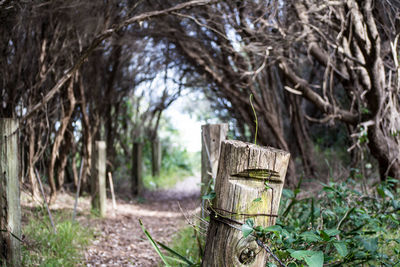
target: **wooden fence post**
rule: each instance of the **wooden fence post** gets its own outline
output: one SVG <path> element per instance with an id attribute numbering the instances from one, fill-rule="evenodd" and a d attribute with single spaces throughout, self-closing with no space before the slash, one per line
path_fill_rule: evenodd
<path id="1" fill-rule="evenodd" d="M 103 141 L 96 141 L 93 156 L 91 176 L 92 185 L 91 183 L 92 201 L 92 209 L 98 209 L 102 218 L 106 215 L 106 143 Z"/>
<path id="2" fill-rule="evenodd" d="M 288 152 L 268 147 L 262 147 L 239 141 L 226 140 L 222 142 L 215 188 L 216 196 L 211 207 L 210 224 L 208 230 L 205 251 L 202 266 L 264 266 L 267 259 L 267 253 L 258 246 L 253 235 L 244 238 L 240 227 L 249 218 L 253 219 L 255 227 L 259 225 L 265 227 L 275 224 L 276 216 L 278 212 L 280 198 L 290 156 Z"/>
<path id="3" fill-rule="evenodd" d="M 142 152 L 143 144 L 136 141 L 133 145 L 132 158 L 133 162 L 132 163 L 132 185 L 131 183 L 133 197 L 141 194 L 143 188 L 142 173 Z"/>
<path id="4" fill-rule="evenodd" d="M 160 174 L 161 165 L 162 155 L 162 149 L 160 140 L 157 136 L 152 142 L 152 176 L 159 176 Z"/>
<path id="5" fill-rule="evenodd" d="M 227 138 L 228 130 L 228 124 L 207 124 L 202 126 L 202 141 L 201 164 L 201 196 L 207 194 L 210 190 L 209 186 L 212 179 L 212 177 L 216 177 L 221 142 Z M 206 204 L 205 200 L 202 200 L 202 208 L 201 217 L 203 218 L 207 217 L 206 212 L 207 207 L 204 205 Z"/>
<path id="6" fill-rule="evenodd" d="M 11 119 L 0 119 L 0 180 L 0 238 L 0 260 L 1 266 L 21 266 L 21 215 L 20 198 L 19 175 L 18 146 L 18 121 Z"/>

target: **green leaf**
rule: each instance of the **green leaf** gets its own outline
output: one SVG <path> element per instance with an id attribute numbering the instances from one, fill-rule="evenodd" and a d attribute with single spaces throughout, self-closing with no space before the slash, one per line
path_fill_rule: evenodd
<path id="1" fill-rule="evenodd" d="M 141 220 L 139 218 L 139 223 L 144 233 L 149 240 L 152 245 L 164 263 L 167 267 L 171 267 L 170 266 L 166 260 L 164 256 L 157 245 L 157 244 L 153 239 L 148 231 L 145 229 L 143 224 Z"/>
<path id="2" fill-rule="evenodd" d="M 335 242 L 334 245 L 336 249 L 340 255 L 340 256 L 345 257 L 348 253 L 347 247 L 345 243 L 343 242 Z"/>
<path id="3" fill-rule="evenodd" d="M 265 232 L 279 232 L 279 234 L 282 230 L 282 227 L 278 225 L 272 225 L 274 226 L 269 226 L 265 228 L 264 229 Z"/>
<path id="4" fill-rule="evenodd" d="M 379 187 L 378 186 L 377 191 L 380 196 L 380 197 L 384 198 L 385 197 L 385 193 L 383 189 L 381 188 L 383 187 Z"/>
<path id="5" fill-rule="evenodd" d="M 247 219 L 245 224 L 242 225 L 242 231 L 243 235 L 245 238 L 251 234 L 253 233 L 254 229 L 253 230 L 254 223 L 252 219 Z"/>
<path id="6" fill-rule="evenodd" d="M 264 182 L 265 190 L 271 189 L 272 188 L 268 185 L 268 181 L 266 181 Z"/>
<path id="7" fill-rule="evenodd" d="M 365 249 L 370 252 L 374 252 L 377 251 L 378 247 L 378 238 L 373 238 L 369 239 L 364 239 L 362 240 L 362 244 Z"/>
<path id="8" fill-rule="evenodd" d="M 173 255 L 177 257 L 181 263 L 185 263 L 189 265 L 194 265 L 194 263 L 185 257 L 169 247 L 160 242 L 157 242 L 157 244 L 167 251 L 171 253 Z M 171 258 L 176 261 L 178 260 L 175 258 Z"/>
<path id="9" fill-rule="evenodd" d="M 340 230 L 334 229 L 325 229 L 324 231 L 327 235 L 331 237 L 331 236 L 335 236 L 339 234 L 340 234 Z"/>
<path id="10" fill-rule="evenodd" d="M 391 191 L 387 188 L 382 189 L 384 190 L 385 195 L 389 197 L 389 198 L 393 200 L 395 198 Z"/>
<path id="11" fill-rule="evenodd" d="M 294 198 L 295 196 L 293 191 L 289 189 L 283 189 L 282 193 L 284 197 L 289 198 Z"/>
<path id="12" fill-rule="evenodd" d="M 295 251 L 291 253 L 291 256 L 296 259 L 300 260 L 304 260 L 309 267 L 321 267 L 323 266 L 324 258 L 323 252 L 319 251 L 314 251 L 302 250 L 298 250 L 300 251 Z"/>
<path id="13" fill-rule="evenodd" d="M 306 231 L 308 232 L 305 232 L 300 235 L 304 240 L 306 242 L 312 242 L 321 241 L 322 239 L 321 237 L 310 231 Z"/>
<path id="14" fill-rule="evenodd" d="M 261 197 L 259 197 L 255 199 L 254 198 L 253 202 L 261 202 L 262 198 L 261 200 Z"/>
<path id="15" fill-rule="evenodd" d="M 202 196 L 202 199 L 209 200 L 211 200 L 215 198 L 216 194 L 215 192 L 210 192 L 209 194 L 205 195 Z"/>
<path id="16" fill-rule="evenodd" d="M 324 256 L 322 251 L 318 251 L 310 257 L 307 257 L 304 259 L 307 264 L 311 267 L 322 267 L 324 262 Z"/>

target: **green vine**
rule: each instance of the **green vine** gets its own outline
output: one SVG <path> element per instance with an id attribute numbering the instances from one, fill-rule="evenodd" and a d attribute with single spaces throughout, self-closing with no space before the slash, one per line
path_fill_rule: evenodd
<path id="1" fill-rule="evenodd" d="M 255 132 L 254 143 L 256 146 L 257 142 L 258 126 L 258 121 L 256 112 L 254 106 L 252 102 L 253 94 L 250 94 L 250 104 L 252 108 L 255 118 L 255 122 L 256 126 L 255 127 Z"/>

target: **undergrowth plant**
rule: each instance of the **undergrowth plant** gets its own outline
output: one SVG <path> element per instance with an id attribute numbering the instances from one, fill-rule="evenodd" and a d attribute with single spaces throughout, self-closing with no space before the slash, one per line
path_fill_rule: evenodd
<path id="1" fill-rule="evenodd" d="M 271 262 L 266 266 L 308 266 L 312 267 L 329 266 L 400 266 L 400 203 L 399 192 L 394 190 L 397 180 L 391 179 L 377 186 L 367 195 L 356 189 L 356 182 L 350 179 L 346 182 L 325 184 L 318 198 L 308 198 L 298 199 L 299 188 L 293 191 L 284 189 L 279 218 L 276 225 L 264 228 L 254 225 L 249 219 L 243 227 L 243 235 L 253 235 L 263 242 L 269 245 L 274 255 L 280 260 Z"/>
<path id="2" fill-rule="evenodd" d="M 58 212 L 55 217 L 57 233 L 55 234 L 50 224 L 50 219 L 46 216 L 40 216 L 45 213 L 38 211 L 39 216 L 35 216 L 30 217 L 27 225 L 22 229 L 25 236 L 25 240 L 23 244 L 23 266 L 62 266 L 69 267 L 82 265 L 83 259 L 83 252 L 91 239 L 92 239 L 92 231 L 85 228 L 76 222 L 72 222 L 69 218 L 70 214 L 65 212 Z"/>

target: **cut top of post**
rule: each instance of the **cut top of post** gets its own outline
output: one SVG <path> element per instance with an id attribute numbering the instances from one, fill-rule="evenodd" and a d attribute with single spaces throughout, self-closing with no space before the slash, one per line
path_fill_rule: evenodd
<path id="1" fill-rule="evenodd" d="M 289 152 L 271 147 L 257 145 L 250 143 L 234 140 L 226 140 L 221 143 L 224 149 L 229 148 L 230 152 L 227 151 L 231 157 L 227 162 L 229 165 L 225 166 L 231 171 L 230 175 L 238 177 L 248 177 L 256 179 L 263 179 L 283 183 L 286 175 L 287 166 L 290 156 Z"/>
<path id="2" fill-rule="evenodd" d="M 226 216 L 239 222 L 244 223 L 247 218 L 253 218 L 257 225 L 267 226 L 273 224 L 277 215 L 281 193 L 283 188 L 284 181 L 290 156 L 289 152 L 270 147 L 265 147 L 239 141 L 230 140 L 222 141 L 220 158 L 215 188 L 217 193 L 214 203 L 214 207 L 220 215 Z"/>

